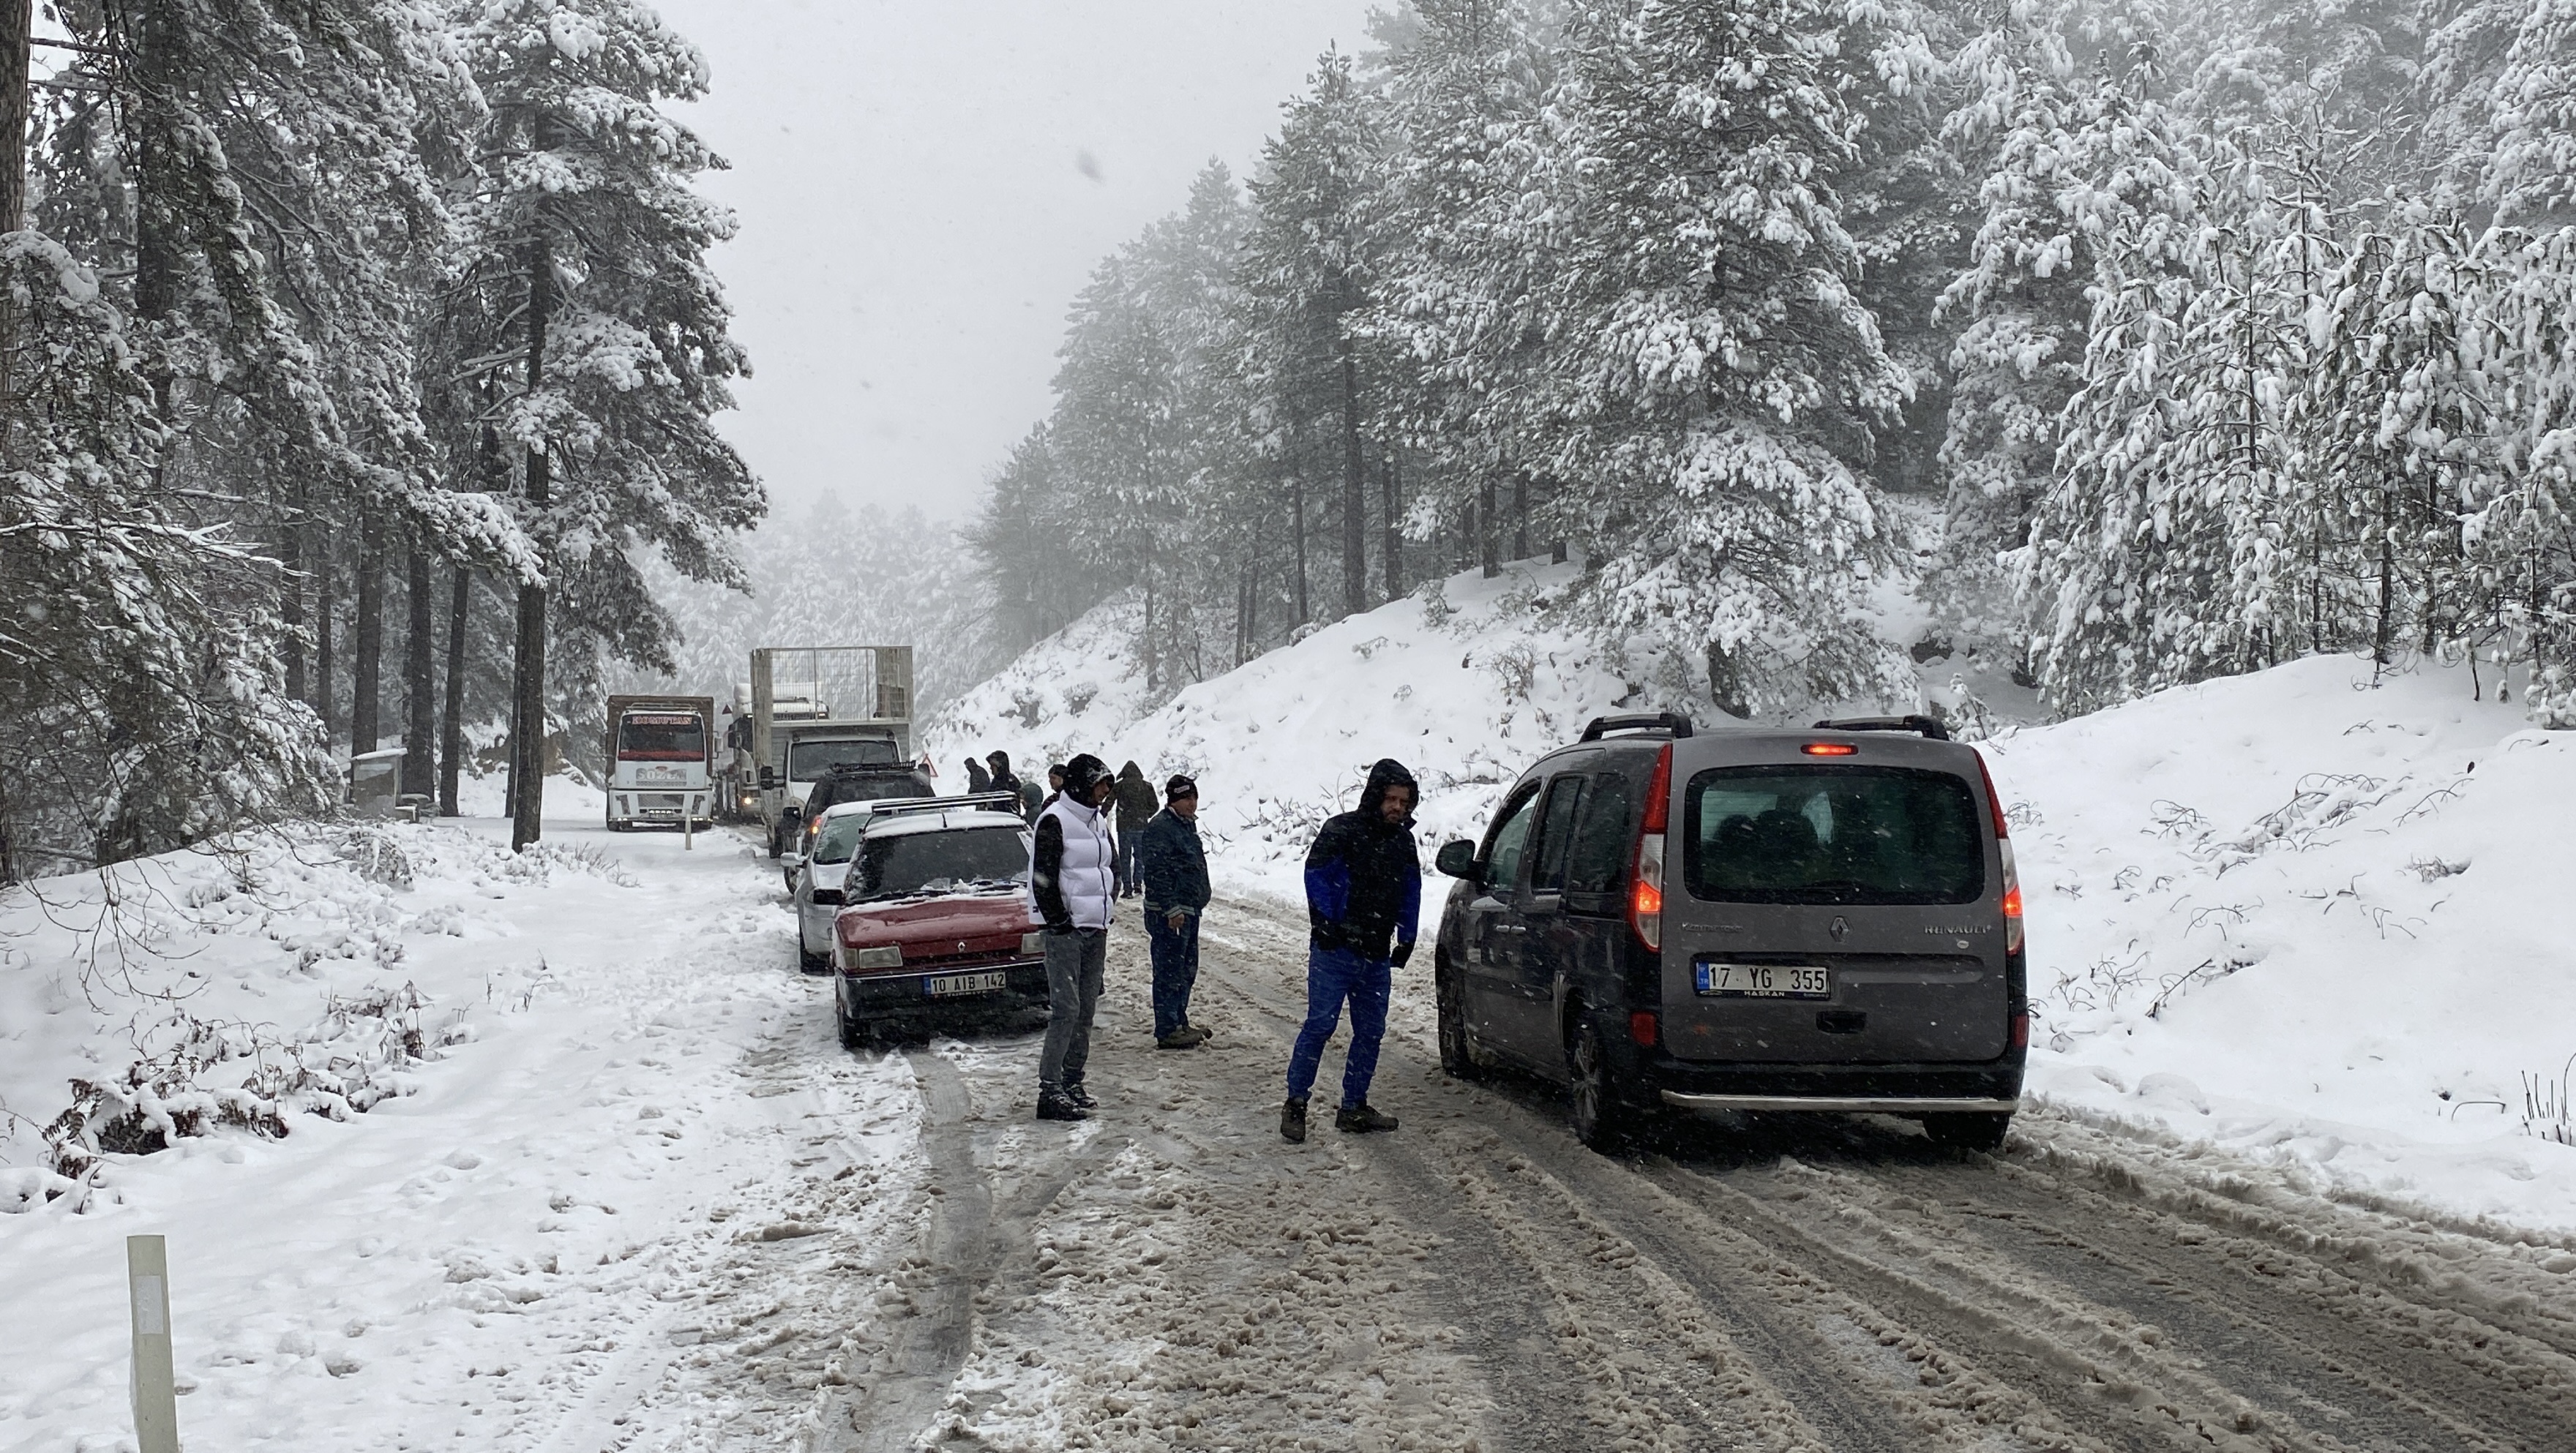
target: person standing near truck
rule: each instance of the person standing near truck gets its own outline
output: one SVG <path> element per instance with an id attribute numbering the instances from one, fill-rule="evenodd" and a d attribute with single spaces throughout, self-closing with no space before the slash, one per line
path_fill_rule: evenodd
<path id="1" fill-rule="evenodd" d="M 1304 872 L 1311 924 L 1307 1016 L 1292 1050 L 1280 1129 L 1284 1140 L 1301 1143 L 1306 1137 L 1308 1099 L 1325 1048 L 1337 1026 L 1346 1001 L 1352 1028 L 1335 1127 L 1348 1133 L 1396 1130 L 1398 1120 L 1371 1107 L 1366 1100 L 1382 1042 L 1391 993 L 1392 968 L 1407 962 L 1416 938 L 1421 890 L 1419 855 L 1410 831 L 1419 788 L 1407 769 L 1393 759 L 1382 759 L 1371 769 L 1356 810 L 1329 819 L 1311 847 Z"/>
<path id="2" fill-rule="evenodd" d="M 1115 790 L 1119 888 L 1122 897 L 1135 897 L 1141 892 L 1137 858 L 1138 841 L 1147 823 L 1157 815 L 1156 794 L 1135 761 L 1129 760 L 1120 771 Z"/>
<path id="3" fill-rule="evenodd" d="M 1106 810 L 1115 783 L 1103 761 L 1083 753 L 1064 765 L 1065 786 L 1040 815 L 1032 835 L 1029 898 L 1031 924 L 1041 929 L 1050 997 L 1049 1023 L 1040 1060 L 1037 1119 L 1083 1121 L 1097 1102 L 1083 1088 L 1090 1035 L 1104 976 L 1107 933 L 1115 914 L 1114 846 Z"/>
<path id="4" fill-rule="evenodd" d="M 1197 786 L 1189 776 L 1175 773 L 1165 785 L 1166 806 L 1143 826 L 1137 850 L 1151 957 L 1154 1034 L 1160 1049 L 1194 1049 L 1209 1039 L 1208 1031 L 1189 1022 L 1189 1002 L 1197 971 L 1200 918 L 1212 897 L 1204 850 L 1195 822 L 1198 800 Z"/>

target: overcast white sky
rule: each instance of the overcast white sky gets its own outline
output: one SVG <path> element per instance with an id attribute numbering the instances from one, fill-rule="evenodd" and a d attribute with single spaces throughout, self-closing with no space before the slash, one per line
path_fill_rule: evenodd
<path id="1" fill-rule="evenodd" d="M 963 517 L 1011 446 L 1045 411 L 1066 309 L 1096 260 L 1185 200 L 1189 179 L 1213 155 L 1242 175 L 1323 47 L 1362 48 L 1370 0 L 660 0 L 664 18 L 703 48 L 713 69 L 713 95 L 680 112 L 734 167 L 703 179 L 705 192 L 737 210 L 742 234 L 715 256 L 755 369 L 722 426 L 769 485 L 777 514 L 793 521 L 815 498 L 836 491 L 851 505 L 916 503 L 939 516 Z"/>

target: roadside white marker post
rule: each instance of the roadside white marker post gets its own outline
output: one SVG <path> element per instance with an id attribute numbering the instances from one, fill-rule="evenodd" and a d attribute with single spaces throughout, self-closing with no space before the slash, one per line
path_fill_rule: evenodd
<path id="1" fill-rule="evenodd" d="M 157 1234 L 128 1236 L 128 1253 L 132 1335 L 131 1398 L 139 1453 L 177 1453 L 180 1447 L 175 1409 L 174 1364 L 169 1314 L 165 1239 Z"/>
<path id="2" fill-rule="evenodd" d="M 693 851 L 694 814 L 697 800 L 696 795 L 683 793 L 683 827 L 684 851 Z"/>

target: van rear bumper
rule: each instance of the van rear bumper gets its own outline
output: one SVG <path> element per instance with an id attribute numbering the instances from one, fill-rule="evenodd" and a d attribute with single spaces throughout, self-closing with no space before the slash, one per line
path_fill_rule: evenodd
<path id="1" fill-rule="evenodd" d="M 1640 1056 L 1642 1100 L 1698 1109 L 1837 1111 L 1847 1113 L 2004 1112 L 2015 1107 L 2022 1090 L 2027 1051 L 2014 1049 L 1994 1061 L 1860 1065 L 1799 1063 L 1781 1064 L 1716 1063 L 1681 1060 L 1666 1055 Z"/>
<path id="2" fill-rule="evenodd" d="M 1896 1096 L 1819 1096 L 1686 1093 L 1667 1089 L 1660 1093 L 1665 1104 L 1692 1110 L 1779 1111 L 1905 1114 L 1976 1112 L 2011 1113 L 2019 1109 L 2019 1097 L 2001 1098 L 1904 1097 Z"/>

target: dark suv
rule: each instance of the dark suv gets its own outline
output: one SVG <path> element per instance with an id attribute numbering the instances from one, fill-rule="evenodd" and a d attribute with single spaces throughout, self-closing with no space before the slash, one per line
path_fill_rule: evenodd
<path id="1" fill-rule="evenodd" d="M 1529 769 L 1509 793 L 1483 843 L 1450 842 L 1437 865 L 1456 879 L 1438 938 L 1435 975 L 1441 1060 L 1454 1076 L 1506 1062 L 1570 1085 L 1577 1136 L 1600 1149 L 1661 1108 L 1868 1112 L 1918 1117 L 1936 1142 L 1980 1148 L 1999 1146 L 2022 1085 L 2028 1028 L 2021 902 L 2004 816 L 1980 755 L 1925 717 L 1832 721 L 1804 731 L 1743 729 L 1696 735 L 1684 717 L 1606 717 Z"/>

